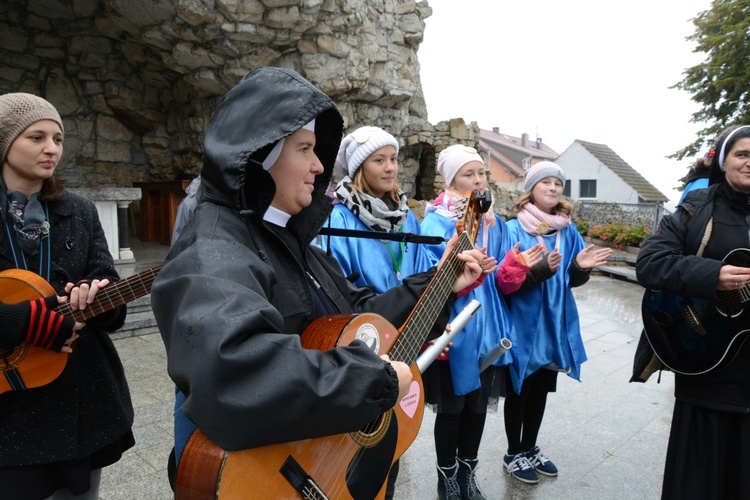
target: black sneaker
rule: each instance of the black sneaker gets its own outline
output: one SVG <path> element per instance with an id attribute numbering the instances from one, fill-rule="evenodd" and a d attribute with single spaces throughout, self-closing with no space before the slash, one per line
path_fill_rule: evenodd
<path id="1" fill-rule="evenodd" d="M 538 446 L 535 446 L 534 448 L 526 453 L 526 457 L 534 469 L 540 474 L 552 477 L 558 475 L 558 469 L 545 454 L 541 452 Z"/>
<path id="2" fill-rule="evenodd" d="M 506 454 L 503 459 L 504 465 L 510 475 L 525 483 L 534 484 L 539 482 L 539 478 L 533 467 L 527 458 L 524 452 L 513 455 Z"/>

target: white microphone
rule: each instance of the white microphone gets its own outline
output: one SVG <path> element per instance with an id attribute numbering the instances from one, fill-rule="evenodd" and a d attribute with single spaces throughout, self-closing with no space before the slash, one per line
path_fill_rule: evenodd
<path id="1" fill-rule="evenodd" d="M 446 329 L 441 336 L 436 339 L 433 344 L 429 345 L 417 359 L 416 362 L 422 374 L 427 368 L 440 354 L 445 348 L 457 335 L 480 308 L 481 304 L 476 299 L 472 299 L 454 319 L 450 324 L 450 332 Z"/>

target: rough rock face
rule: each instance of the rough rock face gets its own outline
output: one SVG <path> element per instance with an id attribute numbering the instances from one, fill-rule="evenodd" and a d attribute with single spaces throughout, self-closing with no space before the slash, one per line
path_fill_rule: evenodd
<path id="1" fill-rule="evenodd" d="M 423 38 L 425 19 L 433 13 L 427 2 L 394 0 L 5 0 L 0 11 L 0 93 L 23 91 L 43 96 L 58 107 L 66 126 L 65 154 L 59 172 L 72 186 L 128 186 L 135 181 L 171 179 L 200 171 L 203 132 L 222 95 L 249 70 L 262 64 L 294 68 L 335 100 L 346 120 L 347 132 L 364 124 L 384 127 L 401 140 L 401 184 L 409 196 L 427 200 L 434 195 L 436 153 L 451 143 L 477 144 L 478 128 L 459 119 L 430 125 L 421 88 L 417 51 Z"/>

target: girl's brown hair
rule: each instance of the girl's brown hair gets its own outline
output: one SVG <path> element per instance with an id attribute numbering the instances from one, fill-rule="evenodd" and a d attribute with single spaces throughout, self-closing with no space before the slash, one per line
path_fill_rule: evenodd
<path id="1" fill-rule="evenodd" d="M 41 197 L 40 196 L 42 202 L 51 202 L 59 200 L 65 190 L 65 181 L 54 176 L 44 180 L 40 191 Z"/>
<path id="2" fill-rule="evenodd" d="M 365 179 L 362 166 L 360 166 L 355 173 L 351 183 L 351 187 L 362 193 L 366 193 L 374 196 L 372 190 Z M 397 180 L 389 194 L 391 200 L 397 203 L 400 203 L 399 194 L 400 190 Z"/>
<path id="3" fill-rule="evenodd" d="M 530 203 L 534 204 L 532 193 L 528 192 L 523 194 L 516 203 L 513 207 L 513 213 L 518 214 L 523 208 L 526 204 Z M 572 211 L 572 206 L 568 202 L 561 199 L 559 203 L 552 209 L 552 214 L 557 214 L 570 215 Z"/>

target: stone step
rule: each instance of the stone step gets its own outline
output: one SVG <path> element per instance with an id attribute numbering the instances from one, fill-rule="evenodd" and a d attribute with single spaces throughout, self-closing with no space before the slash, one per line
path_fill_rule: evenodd
<path id="1" fill-rule="evenodd" d="M 151 307 L 150 294 L 128 303 L 128 313 L 123 327 L 110 335 L 114 339 L 121 338 L 125 338 L 158 333 L 158 329 L 154 315 Z"/>
<path id="2" fill-rule="evenodd" d="M 622 278 L 637 283 L 635 268 L 631 265 L 616 266 L 612 265 L 605 266 L 600 266 L 595 268 L 595 271 L 603 275 L 615 278 Z"/>
<path id="3" fill-rule="evenodd" d="M 151 311 L 151 298 L 150 294 L 132 301 L 127 304 L 128 314 L 131 314 L 140 312 Z"/>

